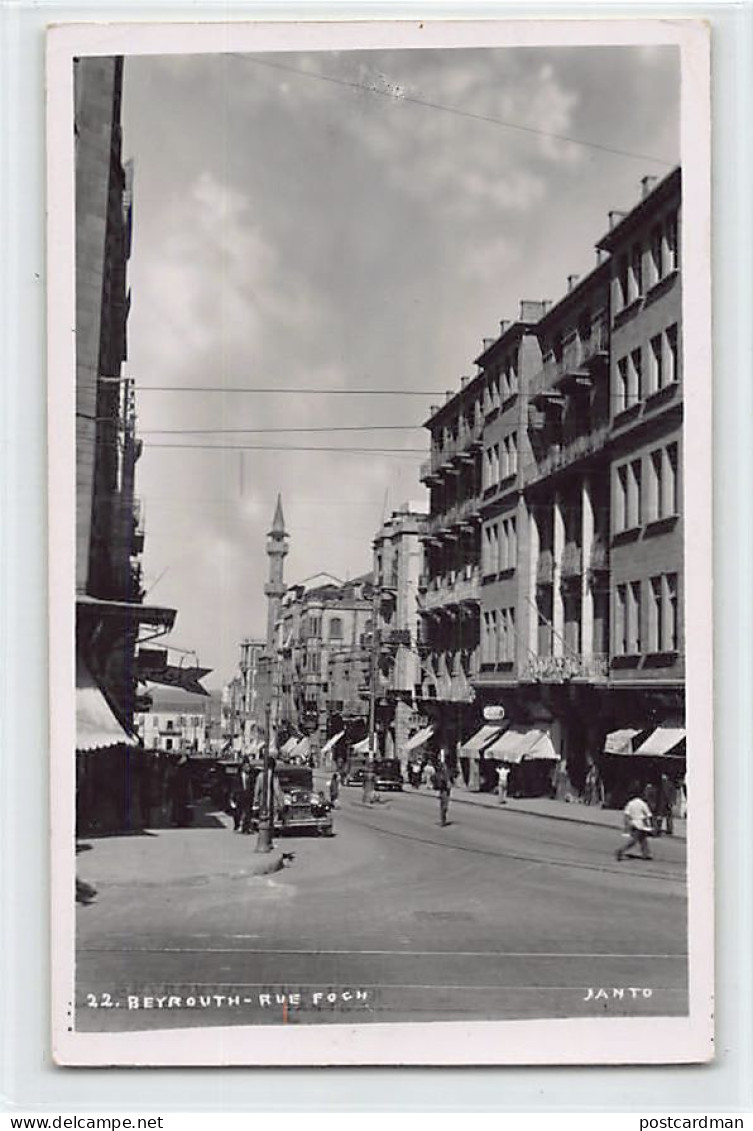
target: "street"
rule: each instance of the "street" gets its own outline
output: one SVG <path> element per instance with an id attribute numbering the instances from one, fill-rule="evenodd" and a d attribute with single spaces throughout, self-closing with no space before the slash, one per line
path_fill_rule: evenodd
<path id="1" fill-rule="evenodd" d="M 256 839 L 233 834 L 225 815 L 213 813 L 195 829 L 159 831 L 145 847 L 152 853 L 196 854 L 195 874 L 164 881 L 137 874 L 108 881 L 105 854 L 138 851 L 137 838 L 91 839 L 78 859 L 79 873 L 96 891 L 90 903 L 78 907 L 76 1027 L 81 1030 L 128 1030 L 232 1024 L 514 1019 L 585 1016 L 676 1015 L 687 1011 L 685 843 L 676 837 L 654 842 L 654 861 L 613 858 L 620 839 L 620 813 L 609 813 L 610 825 L 586 824 L 464 802 L 458 790 L 450 806 L 450 825 L 440 828 L 437 795 L 426 790 L 382 795 L 378 804 L 363 806 L 360 789 L 344 789 L 335 819 L 335 837 L 295 836 L 277 842 L 276 848 L 294 855 L 277 874 L 246 876 L 242 863 L 253 851 Z"/>

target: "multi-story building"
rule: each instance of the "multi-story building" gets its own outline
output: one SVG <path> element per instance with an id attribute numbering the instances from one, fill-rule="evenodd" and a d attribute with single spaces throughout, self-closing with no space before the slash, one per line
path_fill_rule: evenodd
<path id="1" fill-rule="evenodd" d="M 377 637 L 379 652 L 376 715 L 378 725 L 380 750 L 387 757 L 405 757 L 408 740 L 427 731 L 427 719 L 417 704 L 416 693 L 421 684 L 420 623 L 418 604 L 423 564 L 423 548 L 421 540 L 427 521 L 426 513 L 407 503 L 392 513 L 383 524 L 374 539 L 374 577 L 378 592 Z"/>
<path id="2" fill-rule="evenodd" d="M 135 492 L 135 466 L 140 453 L 132 382 L 121 374 L 127 351 L 127 322 L 131 296 L 127 284 L 127 264 L 130 254 L 132 214 L 132 168 L 122 164 L 121 106 L 123 59 L 111 57 L 90 57 L 74 61 L 75 130 L 76 440 L 76 629 L 77 747 L 79 753 L 79 817 L 119 825 L 139 818 L 128 811 L 128 791 L 115 799 L 112 783 L 117 777 L 101 758 L 98 767 L 83 752 L 111 747 L 114 755 L 134 742 L 134 710 L 147 704 L 138 695 L 137 647 L 141 626 L 147 626 L 152 637 L 173 627 L 176 611 L 145 604 L 139 560 L 144 540 L 143 518 Z M 108 792 L 107 806 L 97 802 L 103 791 Z"/>
<path id="3" fill-rule="evenodd" d="M 267 641 L 247 638 L 241 642 L 241 657 L 239 666 L 241 682 L 241 699 L 240 712 L 244 751 L 249 752 L 255 750 L 264 739 L 266 732 L 266 724 L 265 711 L 266 707 L 265 692 L 267 684 L 267 672 L 264 658 L 267 653 Z"/>
<path id="4" fill-rule="evenodd" d="M 203 756 L 209 753 L 209 719 L 204 711 L 190 711 L 183 704 L 180 708 L 154 710 L 140 714 L 137 718 L 138 732 L 145 748 L 150 751 L 155 751 Z"/>
<path id="5" fill-rule="evenodd" d="M 521 500 L 521 471 L 528 449 L 522 390 L 541 357 L 533 326 L 546 307 L 542 302 L 521 302 L 520 318 L 510 325 L 502 322 L 500 337 L 484 341 L 484 350 L 475 361 L 478 371 L 474 378 L 464 378 L 457 394 L 448 393 L 445 405 L 434 409 L 426 425 L 431 434 L 431 458 L 422 468 L 422 479 L 430 489 L 430 513 L 424 537 L 425 561 L 421 606 L 424 656 L 421 696 L 437 730 L 437 745 L 454 757 L 458 747 L 478 725 L 479 713 L 474 685 L 491 658 L 490 614 L 482 621 L 480 610 L 484 588 L 491 587 L 487 602 L 493 609 L 495 626 L 499 610 L 500 663 L 506 666 L 515 650 L 515 624 L 520 615 L 516 570 Z"/>
<path id="6" fill-rule="evenodd" d="M 369 716 L 368 690 L 369 650 L 367 637 L 371 630 L 373 607 L 373 585 L 371 573 L 345 583 L 327 574 L 319 574 L 302 584 L 290 586 L 283 595 L 277 629 L 279 666 L 276 682 L 281 727 L 310 735 L 313 753 L 323 746 L 328 735 L 345 724 L 361 722 Z"/>
<path id="7" fill-rule="evenodd" d="M 645 177 L 641 201 L 631 211 L 617 216 L 598 246 L 610 255 L 611 313 L 610 387 L 611 393 L 609 466 L 611 492 L 609 597 L 611 614 L 608 724 L 617 742 L 651 729 L 644 753 L 682 755 L 684 747 L 683 491 L 683 376 L 680 255 L 681 173 L 679 167 L 661 181 Z"/>
<path id="8" fill-rule="evenodd" d="M 426 534 L 426 578 L 423 605 L 426 651 L 424 693 L 433 697 L 444 743 L 457 742 L 463 774 L 472 789 L 489 784 L 498 761 L 525 763 L 519 774 L 544 787 L 555 762 L 567 767 L 563 788 L 580 788 L 589 765 L 625 743 L 646 739 L 645 753 L 682 753 L 684 736 L 683 547 L 680 476 L 682 463 L 681 304 L 679 244 L 680 170 L 658 183 L 645 179 L 641 201 L 629 212 L 610 214 L 610 230 L 598 243 L 596 267 L 584 278 L 569 278 L 567 292 L 555 305 L 522 303 L 520 320 L 489 342 L 476 362 L 481 372 L 431 415 L 432 455 L 421 476 L 431 489 L 431 511 Z M 499 726 L 480 728 L 483 708 L 495 708 Z"/>

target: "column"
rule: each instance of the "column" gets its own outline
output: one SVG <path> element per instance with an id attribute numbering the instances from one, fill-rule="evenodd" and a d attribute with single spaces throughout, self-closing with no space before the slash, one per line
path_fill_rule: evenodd
<path id="1" fill-rule="evenodd" d="M 582 557 L 581 592 L 581 651 L 584 657 L 591 657 L 593 653 L 594 611 L 594 601 L 593 590 L 589 582 L 589 570 L 594 539 L 594 521 L 593 502 L 590 479 L 584 474 L 581 491 L 581 535 Z"/>
<path id="2" fill-rule="evenodd" d="M 565 542 L 565 526 L 563 506 L 561 497 L 558 492 L 555 496 L 553 514 L 553 592 L 552 615 L 552 656 L 563 656 L 564 616 L 564 603 L 561 588 L 561 566 Z"/>

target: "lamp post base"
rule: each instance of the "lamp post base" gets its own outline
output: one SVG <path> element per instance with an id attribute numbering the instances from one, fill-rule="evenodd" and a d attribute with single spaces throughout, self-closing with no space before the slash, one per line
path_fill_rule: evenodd
<path id="1" fill-rule="evenodd" d="M 260 823 L 258 830 L 255 852 L 260 853 L 269 853 L 273 848 L 272 832 L 271 825 L 267 823 Z"/>

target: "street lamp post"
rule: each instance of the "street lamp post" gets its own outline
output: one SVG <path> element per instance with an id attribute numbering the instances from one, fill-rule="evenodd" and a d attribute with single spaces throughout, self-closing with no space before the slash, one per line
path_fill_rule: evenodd
<path id="1" fill-rule="evenodd" d="M 269 754 L 271 739 L 271 704 L 268 702 L 266 709 L 266 739 L 263 752 L 262 785 L 257 840 L 255 851 L 259 853 L 266 853 L 271 851 L 273 847 L 273 838 L 269 773 Z"/>

